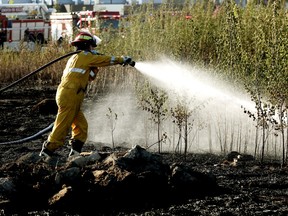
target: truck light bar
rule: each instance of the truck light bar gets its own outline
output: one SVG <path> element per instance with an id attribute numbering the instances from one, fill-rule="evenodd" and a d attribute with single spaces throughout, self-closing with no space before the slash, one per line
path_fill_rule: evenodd
<path id="1" fill-rule="evenodd" d="M 9 31 L 12 30 L 27 30 L 25 29 L 29 28 L 29 31 L 34 30 L 41 30 L 48 29 L 52 28 L 50 26 L 38 27 L 28 26 L 26 26 L 24 27 L 7 28 L 3 28 L 1 29 Z"/>
<path id="2" fill-rule="evenodd" d="M 98 17 L 101 18 L 115 18 L 113 19 L 117 18 L 116 19 L 121 17 L 119 16 L 121 15 L 102 15 Z"/>

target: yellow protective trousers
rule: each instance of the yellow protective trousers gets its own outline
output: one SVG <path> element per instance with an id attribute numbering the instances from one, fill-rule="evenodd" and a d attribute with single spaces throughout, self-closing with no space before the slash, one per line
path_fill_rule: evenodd
<path id="1" fill-rule="evenodd" d="M 58 107 L 58 112 L 56 118 L 53 129 L 48 138 L 48 142 L 47 149 L 51 151 L 54 151 L 60 147 L 64 145 L 65 139 L 72 127 L 72 139 L 78 140 L 84 143 L 87 139 L 88 125 L 87 121 L 83 113 L 80 108 L 84 98 L 84 91 L 77 92 L 77 89 L 71 89 L 60 86 L 59 85 L 56 96 L 56 100 Z"/>
<path id="2" fill-rule="evenodd" d="M 121 57 L 108 56 L 99 54 L 95 51 L 83 51 L 70 57 L 63 72 L 62 78 L 56 94 L 56 100 L 58 107 L 58 111 L 53 129 L 48 138 L 46 148 L 51 151 L 54 151 L 64 145 L 66 137 L 69 133 L 69 132 L 72 127 L 72 139 L 74 139 L 85 143 L 87 138 L 88 124 L 86 118 L 81 110 L 81 106 L 84 99 L 84 92 L 88 84 L 90 78 L 90 74 L 95 68 L 100 67 L 110 66 L 123 63 L 123 58 Z"/>

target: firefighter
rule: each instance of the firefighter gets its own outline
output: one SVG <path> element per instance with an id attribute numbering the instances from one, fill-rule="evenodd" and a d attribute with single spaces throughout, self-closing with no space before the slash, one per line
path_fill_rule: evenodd
<path id="1" fill-rule="evenodd" d="M 6 40 L 6 32 L 4 30 L 0 29 L 0 48 L 3 49 L 4 49 L 4 43 Z"/>
<path id="2" fill-rule="evenodd" d="M 30 40 L 29 36 L 30 34 L 29 28 L 27 28 L 24 32 L 24 41 L 29 42 Z"/>
<path id="3" fill-rule="evenodd" d="M 70 44 L 82 52 L 80 52 L 70 57 L 63 72 L 61 80 L 56 93 L 56 102 L 58 107 L 58 111 L 52 131 L 49 135 L 47 140 L 43 143 L 41 151 L 39 155 L 45 157 L 51 157 L 57 149 L 64 145 L 65 139 L 71 129 L 71 138 L 69 142 L 71 149 L 69 156 L 81 153 L 82 148 L 87 138 L 88 124 L 83 112 L 81 110 L 81 105 L 83 101 L 86 88 L 89 81 L 94 79 L 98 71 L 98 67 L 110 66 L 120 64 L 126 65 L 129 64 L 134 63 L 130 56 L 123 56 L 119 57 L 102 55 L 93 50 L 101 40 L 97 36 L 93 35 L 88 32 L 80 32 Z"/>

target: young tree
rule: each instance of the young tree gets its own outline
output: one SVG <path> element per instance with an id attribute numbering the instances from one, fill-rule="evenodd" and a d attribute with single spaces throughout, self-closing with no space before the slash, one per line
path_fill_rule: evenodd
<path id="1" fill-rule="evenodd" d="M 108 109 L 108 114 L 107 112 L 106 116 L 110 121 L 111 132 L 112 142 L 112 147 L 113 151 L 115 147 L 114 137 L 114 133 L 116 126 L 116 125 L 118 118 L 118 114 L 112 111 L 112 110 L 109 106 Z"/>
<path id="2" fill-rule="evenodd" d="M 148 112 L 152 115 L 150 119 L 157 125 L 158 147 L 158 152 L 161 153 L 162 148 L 162 144 L 163 138 L 160 137 L 165 137 L 166 136 L 161 136 L 161 127 L 162 121 L 164 121 L 167 117 L 168 110 L 166 107 L 168 96 L 166 92 L 162 90 L 155 87 L 153 89 L 151 86 L 147 81 L 143 86 L 136 86 L 137 95 L 138 99 L 138 104 L 143 110 Z"/>
<path id="3" fill-rule="evenodd" d="M 192 102 L 196 103 L 196 100 L 194 99 L 190 101 L 187 100 L 187 98 L 181 98 L 183 99 L 179 99 L 176 106 L 171 108 L 170 110 L 172 118 L 172 122 L 175 123 L 178 129 L 179 133 L 179 135 L 175 151 L 180 153 L 181 151 L 181 140 L 183 137 L 184 141 L 184 156 L 186 160 L 186 158 L 188 147 L 188 139 L 189 135 L 192 130 L 194 125 L 195 117 L 197 115 L 197 111 L 199 111 L 203 106 L 204 108 L 204 104 L 197 105 L 192 108 L 191 107 Z"/>
<path id="4" fill-rule="evenodd" d="M 244 113 L 248 114 L 250 118 L 252 118 L 255 122 L 256 120 L 256 132 L 255 149 L 254 156 L 256 156 L 256 154 L 258 147 L 258 136 L 259 128 L 263 129 L 262 130 L 262 136 L 261 157 L 261 163 L 263 163 L 265 151 L 265 147 L 267 139 L 269 135 L 269 130 L 271 131 L 278 124 L 274 117 L 275 117 L 275 107 L 270 104 L 263 101 L 262 97 L 259 96 L 259 94 L 254 95 L 251 91 L 252 97 L 252 101 L 254 101 L 256 105 L 256 113 L 254 113 L 244 108 Z"/>

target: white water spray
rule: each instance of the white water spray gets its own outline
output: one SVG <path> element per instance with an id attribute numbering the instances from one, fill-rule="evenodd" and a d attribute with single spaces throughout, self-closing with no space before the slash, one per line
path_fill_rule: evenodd
<path id="1" fill-rule="evenodd" d="M 160 61 L 156 62 L 140 62 L 135 65 L 136 69 L 140 71 L 143 74 L 149 77 L 156 85 L 160 85 L 167 90 L 171 90 L 175 92 L 181 96 L 187 96 L 189 97 L 196 96 L 197 99 L 202 101 L 210 99 L 218 101 L 218 103 L 224 103 L 227 105 L 236 106 L 240 107 L 241 105 L 246 108 L 253 109 L 253 103 L 246 99 L 240 98 L 240 93 L 238 96 L 231 94 L 231 91 L 229 93 L 229 88 L 231 90 L 231 86 L 225 85 L 219 81 L 215 79 L 211 79 L 208 74 L 205 70 L 194 67 L 187 65 L 177 63 L 165 58 Z"/>
<path id="2" fill-rule="evenodd" d="M 204 125 L 204 129 L 196 126 L 195 120 L 193 128 L 195 131 L 190 133 L 190 142 L 188 151 L 219 151 L 221 145 L 223 148 L 224 143 L 238 142 L 237 146 L 244 142 L 249 144 L 253 143 L 254 138 L 251 134 L 254 127 L 246 114 L 243 113 L 242 106 L 254 112 L 254 106 L 247 95 L 241 94 L 234 88 L 210 76 L 208 72 L 203 69 L 186 64 L 174 62 L 168 59 L 162 58 L 161 60 L 153 62 L 136 62 L 135 68 L 153 83 L 169 92 L 176 93 L 175 99 L 180 96 L 187 98 L 187 100 L 194 98 L 199 102 L 209 101 L 206 106 L 197 117 L 197 123 Z M 127 147 L 131 147 L 136 144 L 147 145 L 157 142 L 156 127 L 149 123 L 146 112 L 136 108 L 136 98 L 134 94 L 121 93 L 119 94 L 114 92 L 99 100 L 97 104 L 91 106 L 85 111 L 89 122 L 89 135 L 88 139 L 95 142 L 111 143 L 111 126 L 106 116 L 109 106 L 118 116 L 117 124 L 113 134 L 116 145 L 123 143 L 128 143 Z M 178 135 L 174 124 L 170 121 L 163 125 L 162 130 L 166 132 L 170 136 L 167 145 L 163 146 L 164 150 L 174 151 Z"/>

